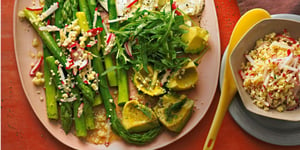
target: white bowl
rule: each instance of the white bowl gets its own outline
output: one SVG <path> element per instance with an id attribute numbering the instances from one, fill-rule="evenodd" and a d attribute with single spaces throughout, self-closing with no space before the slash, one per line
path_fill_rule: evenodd
<path id="1" fill-rule="evenodd" d="M 279 112 L 276 110 L 270 109 L 268 112 L 256 106 L 248 93 L 247 93 L 242 85 L 242 80 L 239 74 L 241 67 L 242 62 L 246 62 L 244 55 L 254 48 L 257 40 L 264 37 L 266 35 L 273 32 L 278 33 L 282 33 L 285 29 L 289 32 L 292 37 L 296 39 L 300 38 L 300 22 L 282 19 L 270 18 L 272 19 L 267 19 L 263 20 L 255 25 L 247 32 L 234 49 L 230 57 L 230 64 L 231 68 L 237 88 L 243 103 L 248 110 L 254 113 L 267 117 L 284 120 L 293 121 L 300 121 L 300 108 L 290 111 Z"/>

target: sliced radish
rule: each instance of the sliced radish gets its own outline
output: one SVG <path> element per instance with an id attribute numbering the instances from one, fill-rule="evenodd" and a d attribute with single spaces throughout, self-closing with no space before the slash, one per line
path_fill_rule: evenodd
<path id="1" fill-rule="evenodd" d="M 126 6 L 126 8 L 130 8 L 131 7 L 137 2 L 139 1 L 137 0 L 135 0 L 133 1 Z"/>
<path id="2" fill-rule="evenodd" d="M 96 44 L 97 44 L 98 41 L 96 40 L 92 41 L 90 41 L 87 45 L 87 47 L 92 47 Z"/>
<path id="3" fill-rule="evenodd" d="M 128 17 L 124 16 L 126 17 L 121 17 L 116 19 L 110 20 L 108 20 L 108 23 L 112 23 L 117 22 L 128 20 Z"/>
<path id="4" fill-rule="evenodd" d="M 78 108 L 77 117 L 80 118 L 83 112 L 84 102 L 83 104 L 82 102 Z"/>
<path id="5" fill-rule="evenodd" d="M 174 9 L 178 9 L 177 8 L 176 2 L 173 2 L 172 6 L 172 10 L 176 10 L 175 11 L 175 13 L 179 16 L 182 14 L 177 10 Z"/>
<path id="6" fill-rule="evenodd" d="M 67 70 L 71 69 L 74 64 L 73 58 L 72 60 L 71 58 L 68 62 L 67 60 L 66 67 Z"/>
<path id="7" fill-rule="evenodd" d="M 63 84 L 64 82 L 65 84 L 64 80 L 65 82 L 65 77 L 62 67 L 62 65 L 59 65 L 58 67 L 58 71 L 60 75 L 61 78 L 60 78 Z"/>
<path id="8" fill-rule="evenodd" d="M 43 9 L 43 7 L 34 8 L 28 7 L 26 7 L 27 10 L 32 11 L 42 11 Z"/>
<path id="9" fill-rule="evenodd" d="M 56 2 L 50 6 L 49 9 L 48 9 L 44 12 L 41 14 L 40 19 L 43 20 L 56 11 L 59 7 L 59 3 L 57 2 Z"/>
<path id="10" fill-rule="evenodd" d="M 103 28 L 101 27 L 97 27 L 99 28 L 94 28 L 87 31 L 87 33 L 90 33 L 87 35 L 91 36 L 95 36 L 101 33 L 102 30 L 103 32 Z"/>
<path id="11" fill-rule="evenodd" d="M 125 42 L 124 46 L 125 46 L 126 53 L 131 57 L 132 57 L 132 47 L 131 42 Z"/>
<path id="12" fill-rule="evenodd" d="M 74 96 L 75 97 L 71 97 L 64 99 L 60 99 L 61 102 L 72 102 L 77 100 L 78 99 Z"/>
<path id="13" fill-rule="evenodd" d="M 105 50 L 104 54 L 106 55 L 109 54 L 113 47 L 115 42 L 115 38 L 116 38 L 114 33 L 109 33 L 109 35 L 107 37 Z"/>
<path id="14" fill-rule="evenodd" d="M 93 21 L 93 28 L 97 27 L 96 26 L 96 24 L 98 16 L 98 8 L 96 6 L 94 14 L 93 18 L 94 16 Z"/>
<path id="15" fill-rule="evenodd" d="M 43 56 L 41 56 L 41 57 L 35 64 L 31 69 L 29 74 L 31 75 L 29 76 L 35 76 L 35 75 L 37 71 L 40 67 L 43 61 Z"/>
<path id="16" fill-rule="evenodd" d="M 171 70 L 169 69 L 167 69 L 161 80 L 161 85 L 164 85 L 165 82 L 167 82 L 169 75 L 170 77 Z"/>
<path id="17" fill-rule="evenodd" d="M 86 67 L 88 64 L 88 59 L 84 59 L 81 63 L 81 65 L 79 67 L 79 71 Z"/>
<path id="18" fill-rule="evenodd" d="M 48 26 L 43 26 L 38 29 L 41 31 L 46 31 L 51 32 L 56 31 L 60 31 L 61 29 L 56 26 L 52 25 L 46 25 Z"/>

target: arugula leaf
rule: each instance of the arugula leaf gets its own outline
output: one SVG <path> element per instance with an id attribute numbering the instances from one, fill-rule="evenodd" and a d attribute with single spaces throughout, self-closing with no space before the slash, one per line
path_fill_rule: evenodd
<path id="1" fill-rule="evenodd" d="M 181 101 L 174 104 L 173 104 L 166 109 L 165 110 L 165 115 L 167 116 L 166 120 L 169 121 L 170 121 L 174 118 L 172 117 L 175 117 L 174 113 L 177 113 L 182 107 L 186 102 L 187 100 L 187 98 L 186 98 Z"/>
<path id="2" fill-rule="evenodd" d="M 135 105 L 135 109 L 136 108 L 142 112 L 144 113 L 142 114 L 144 114 L 149 118 L 151 119 L 152 118 L 152 114 L 149 110 L 144 107 L 137 105 Z"/>
<path id="3" fill-rule="evenodd" d="M 110 31 L 116 34 L 119 48 L 115 48 L 112 52 L 117 53 L 119 57 L 116 59 L 122 59 L 123 64 L 120 64 L 125 68 L 130 68 L 132 67 L 137 70 L 142 66 L 152 65 L 156 71 L 156 69 L 161 70 L 172 69 L 176 70 L 182 67 L 187 58 L 181 57 L 184 49 L 187 45 L 181 39 L 181 35 L 187 31 L 181 26 L 186 26 L 184 23 L 184 16 L 175 16 L 175 11 L 167 12 L 163 12 L 143 10 L 138 9 L 131 18 L 121 23 L 119 29 Z M 132 46 L 132 58 L 125 54 L 125 50 L 119 47 L 124 47 L 124 43 L 129 41 L 130 42 L 136 42 Z M 119 56 L 123 53 L 123 58 Z M 147 71 L 147 67 L 142 67 Z"/>

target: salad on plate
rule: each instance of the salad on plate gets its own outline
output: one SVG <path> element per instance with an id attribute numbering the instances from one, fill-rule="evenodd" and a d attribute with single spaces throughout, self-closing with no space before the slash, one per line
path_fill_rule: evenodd
<path id="1" fill-rule="evenodd" d="M 209 33 L 206 29 L 200 27 L 194 19 L 199 17 L 204 7 L 204 1 L 178 0 L 115 0 L 104 1 L 88 0 L 46 0 L 38 4 L 34 4 L 25 8 L 18 13 L 19 17 L 28 20 L 43 42 L 43 53 L 36 56 L 37 60 L 32 66 L 29 74 L 32 78 L 32 83 L 37 86 L 45 87 L 45 95 L 48 119 L 60 121 L 62 130 L 67 134 L 73 134 L 90 143 L 107 145 L 119 137 L 129 143 L 140 145 L 151 142 L 161 133 L 163 128 L 175 133 L 180 133 L 193 113 L 194 101 L 181 91 L 191 90 L 197 85 L 198 77 L 197 64 L 207 49 Z M 34 39 L 33 46 L 39 45 Z"/>

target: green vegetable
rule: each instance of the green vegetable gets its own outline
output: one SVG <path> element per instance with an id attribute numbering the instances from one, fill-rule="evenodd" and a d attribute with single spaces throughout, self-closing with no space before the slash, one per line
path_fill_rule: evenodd
<path id="1" fill-rule="evenodd" d="M 132 17 L 120 24 L 121 27 L 117 30 L 113 30 L 111 31 L 117 35 L 120 45 L 124 45 L 125 42 L 136 42 L 132 46 L 132 59 L 127 58 L 127 55 L 123 55 L 123 58 L 121 57 L 118 59 L 123 59 L 122 64 L 125 69 L 126 66 L 133 67 L 137 70 L 143 66 L 147 66 L 150 65 L 154 67 L 154 70 L 162 70 L 173 69 L 175 70 L 181 68 L 187 58 L 183 56 L 186 45 L 180 38 L 183 33 L 188 32 L 182 27 L 187 25 L 183 22 L 185 21 L 183 16 L 175 16 L 175 11 L 168 12 L 164 12 L 141 10 L 137 10 Z M 116 50 L 115 53 L 123 53 L 119 50 Z M 146 67 L 143 68 L 147 71 Z"/>
<path id="2" fill-rule="evenodd" d="M 61 88 L 63 87 L 62 83 L 61 83 L 59 74 L 58 70 L 58 66 L 55 63 L 55 58 L 53 56 L 49 56 L 45 58 L 48 65 L 48 68 L 50 72 L 50 77 L 51 75 L 56 86 L 56 88 L 57 86 L 59 90 L 63 90 Z"/>
<path id="3" fill-rule="evenodd" d="M 84 96 L 89 102 L 93 104 L 95 100 L 95 92 L 90 88 L 92 87 L 90 87 L 84 83 L 82 79 L 81 80 L 80 76 L 76 76 L 75 78 L 78 84 L 77 85 L 77 86 L 81 91 Z"/>
<path id="4" fill-rule="evenodd" d="M 89 130 L 95 129 L 94 114 L 92 106 L 89 102 L 84 100 L 84 104 L 83 113 L 84 111 L 85 119 L 86 129 Z"/>
<path id="5" fill-rule="evenodd" d="M 72 105 L 69 103 L 61 103 L 60 108 L 60 115 L 61 125 L 66 134 L 70 132 L 72 125 L 73 120 L 72 117 Z"/>
<path id="6" fill-rule="evenodd" d="M 60 118 L 63 130 L 67 133 L 70 131 L 72 124 L 72 113 L 71 104 L 69 103 L 61 103 L 60 112 Z M 63 87 L 61 82 L 59 78 L 58 72 L 58 68 L 56 64 L 55 63 L 55 59 L 53 56 L 49 56 L 45 58 L 48 66 L 49 72 L 50 70 L 50 75 L 51 75 L 56 86 L 57 87 Z M 62 99 L 62 94 L 65 93 L 64 91 L 59 88 L 58 89 L 57 93 L 58 95 L 58 100 Z"/>
<path id="7" fill-rule="evenodd" d="M 51 34 L 49 32 L 45 31 L 38 30 L 40 29 L 38 28 L 46 25 L 43 22 L 39 21 L 39 17 L 33 12 L 26 9 L 23 10 L 23 11 L 28 21 L 30 21 L 31 24 L 34 28 L 41 38 L 43 42 L 47 47 L 53 56 L 57 59 L 58 59 L 61 64 L 65 66 L 66 60 L 66 56 L 64 55 L 63 54 L 62 50 L 58 46 L 56 42 L 53 38 Z"/>
<path id="8" fill-rule="evenodd" d="M 72 15 L 73 17 L 73 12 L 72 7 L 73 3 L 72 5 L 71 0 L 65 0 L 62 11 L 62 16 L 63 24 L 70 24 L 72 22 L 73 18 Z"/>
<path id="9" fill-rule="evenodd" d="M 53 0 L 45 0 L 45 3 L 43 8 L 43 12 L 47 10 L 48 8 L 49 10 L 49 7 L 53 4 Z M 47 20 L 51 17 L 49 16 L 45 19 Z"/>
<path id="10" fill-rule="evenodd" d="M 73 16 L 72 14 L 72 20 L 75 20 L 76 18 L 76 12 L 78 11 L 79 1 L 77 0 L 70 0 L 70 2 L 72 5 L 71 4 Z"/>
<path id="11" fill-rule="evenodd" d="M 105 66 L 106 70 L 110 70 L 107 74 L 108 81 L 110 86 L 117 86 L 118 84 L 116 71 L 111 69 L 114 65 L 111 53 L 110 53 L 104 56 L 104 58 Z M 115 5 L 116 5 L 116 1 L 114 0 L 109 0 L 108 3 L 109 19 L 116 19 L 117 17 L 117 13 Z M 115 29 L 119 26 L 116 25 L 119 23 L 111 23 L 110 25 L 110 29 Z M 104 54 L 104 51 L 103 52 Z"/>
<path id="12" fill-rule="evenodd" d="M 47 47 L 54 57 L 59 60 L 60 64 L 62 64 L 64 67 L 65 69 L 66 65 L 66 57 L 63 53 L 61 49 L 62 48 L 59 48 L 57 44 L 49 32 L 45 31 L 40 31 L 38 27 L 45 26 L 40 20 L 39 22 L 38 16 L 33 12 L 26 9 L 23 10 L 23 11 L 27 20 L 29 20 L 32 25 L 39 35 L 43 41 L 43 42 Z M 79 84 L 77 85 L 83 94 L 89 101 L 93 102 L 94 100 L 95 92 L 89 86 L 85 84 L 79 76 L 74 77 Z M 68 71 L 70 70 L 65 70 Z"/>
<path id="13" fill-rule="evenodd" d="M 97 56 L 92 59 L 92 64 L 95 71 L 95 72 L 99 74 L 98 69 L 99 71 L 100 64 L 102 67 L 101 60 L 98 49 L 97 50 L 97 46 L 92 46 L 94 47 L 89 48 L 89 51 L 91 51 L 93 55 Z M 89 26 L 87 24 L 87 17 L 84 12 L 78 12 L 77 11 L 76 16 L 78 19 L 79 24 L 81 29 L 86 32 L 89 30 Z M 94 102 L 91 104 L 97 105 L 97 103 L 100 104 L 102 103 L 102 100 L 100 96 L 96 96 Z M 98 78 L 99 80 L 99 77 Z"/>
<path id="14" fill-rule="evenodd" d="M 55 26 L 59 27 L 57 28 L 62 28 L 64 24 L 63 25 L 62 13 L 64 2 L 64 0 L 57 0 L 55 1 L 59 3 L 59 7 L 55 12 Z M 59 32 L 56 32 L 56 39 L 60 39 L 60 37 Z"/>
<path id="15" fill-rule="evenodd" d="M 102 99 L 100 94 L 98 93 L 96 93 L 95 98 L 93 105 L 93 106 L 97 106 L 101 104 L 102 104 Z"/>
<path id="16" fill-rule="evenodd" d="M 80 11 L 85 13 L 89 28 L 92 28 L 92 21 L 93 23 L 91 16 L 92 18 L 88 5 L 87 0 L 79 0 L 79 5 Z"/>
<path id="17" fill-rule="evenodd" d="M 93 20 L 96 7 L 97 7 L 97 1 L 95 0 L 87 0 L 89 10 L 91 15 L 91 19 Z"/>
<path id="18" fill-rule="evenodd" d="M 50 79 L 50 71 L 47 64 L 45 59 L 44 60 L 44 70 L 45 88 L 46 105 L 47 111 L 47 115 L 49 119 L 58 119 L 58 112 L 57 103 L 55 98 L 56 92 L 56 87 L 53 81 L 51 80 Z M 50 56 L 50 54 L 47 48 L 44 45 L 43 49 L 44 53 L 44 58 L 48 58 L 46 57 Z"/>
<path id="19" fill-rule="evenodd" d="M 127 75 L 127 71 L 124 68 L 119 68 L 117 71 L 118 90 L 118 105 L 119 105 L 123 106 L 129 99 L 128 79 Z M 115 0 L 111 0 L 109 1 L 108 1 L 109 19 L 116 19 L 117 17 L 116 2 Z M 110 23 L 110 28 L 113 30 L 117 30 L 119 27 L 119 23 L 117 22 L 113 23 Z M 116 64 L 117 68 L 122 64 L 122 60 L 119 60 L 117 57 Z M 118 50 L 123 51 L 120 45 L 117 40 L 117 46 Z M 120 56 L 120 53 L 119 54 Z"/>
<path id="20" fill-rule="evenodd" d="M 87 136 L 87 132 L 85 120 L 85 112 L 82 112 L 82 114 L 78 113 L 78 112 L 80 105 L 84 105 L 85 104 L 79 101 L 74 101 L 73 107 L 75 126 L 76 132 L 76 136 L 80 137 L 84 137 Z"/>
<path id="21" fill-rule="evenodd" d="M 144 133 L 138 134 L 140 133 L 129 133 L 123 126 L 120 120 L 117 116 L 115 108 L 116 108 L 115 104 L 112 102 L 111 102 L 113 99 L 111 95 L 108 87 L 108 83 L 105 76 L 100 76 L 100 86 L 101 84 L 100 92 L 106 110 L 106 114 L 107 118 L 110 118 L 112 128 L 114 132 L 126 141 L 130 143 L 137 144 L 141 145 L 151 141 L 160 133 L 160 126 L 152 129 Z M 104 71 L 104 70 L 103 66 L 100 66 L 99 68 L 99 72 L 101 75 Z"/>
<path id="22" fill-rule="evenodd" d="M 181 132 L 184 127 L 190 118 L 193 111 L 194 100 L 189 99 L 185 96 L 187 95 L 178 95 L 174 93 L 168 93 L 161 97 L 156 105 L 153 109 L 162 124 L 169 130 L 177 133 Z"/>
<path id="23" fill-rule="evenodd" d="M 129 95 L 128 82 L 127 71 L 125 69 L 121 68 L 117 70 L 118 80 L 118 105 L 122 106 L 127 102 L 129 101 Z M 117 63 L 117 67 L 118 65 L 120 63 Z"/>
<path id="24" fill-rule="evenodd" d="M 160 126 L 159 122 L 154 112 L 148 107 L 144 105 L 139 103 L 138 100 L 132 100 L 128 102 L 127 102 L 124 107 L 122 111 L 122 123 L 124 127 L 127 131 L 131 133 L 136 132 L 141 132 L 148 131 L 159 126 Z"/>

